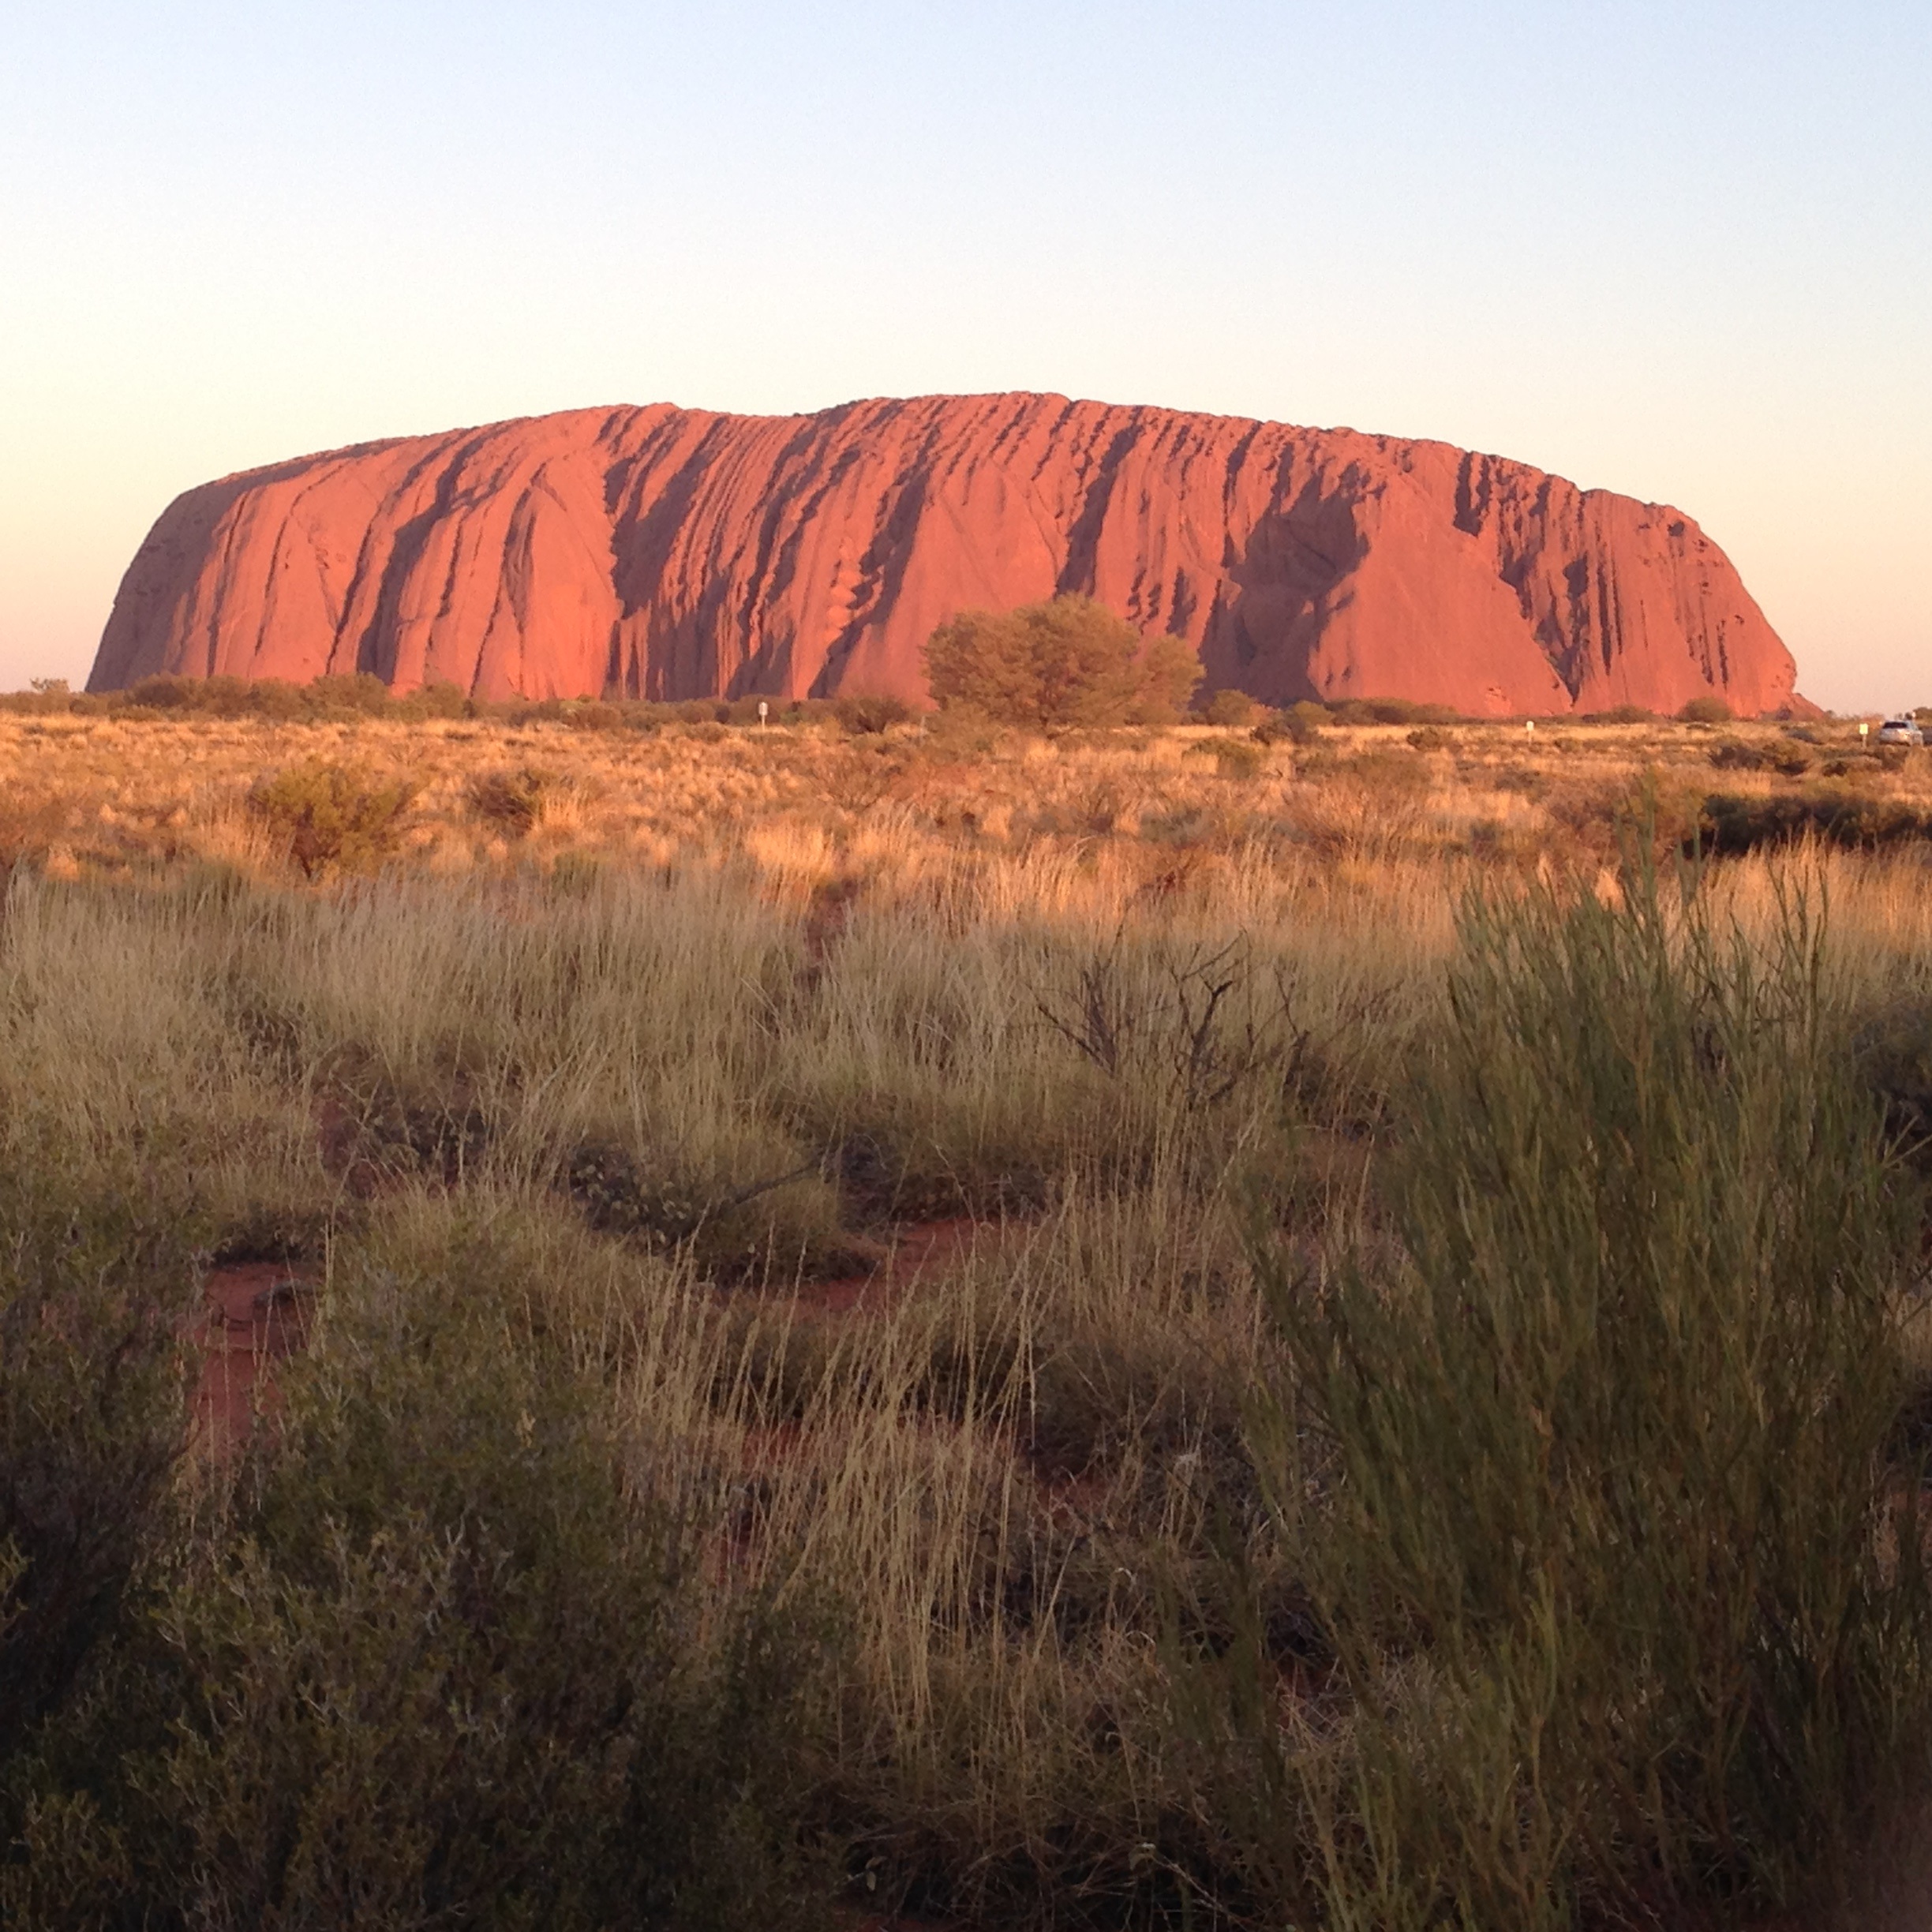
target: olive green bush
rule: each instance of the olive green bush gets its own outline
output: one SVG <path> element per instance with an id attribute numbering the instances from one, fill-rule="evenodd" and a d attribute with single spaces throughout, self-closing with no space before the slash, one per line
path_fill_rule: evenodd
<path id="1" fill-rule="evenodd" d="M 966 611 L 934 631 L 923 653 L 931 695 L 942 708 L 964 708 L 999 722 L 1050 731 L 1134 722 L 1166 722 L 1178 716 L 1202 674 L 1197 658 L 1183 638 L 1165 635 L 1146 636 L 1091 597 L 1065 595 L 1005 612 Z"/>
<path id="2" fill-rule="evenodd" d="M 857 693 L 841 696 L 833 702 L 832 710 L 841 728 L 852 736 L 881 735 L 895 725 L 909 722 L 915 716 L 912 707 L 903 699 L 889 695 Z"/>
<path id="3" fill-rule="evenodd" d="M 1451 706 L 1393 697 L 1339 700 L 1331 707 L 1335 721 L 1345 724 L 1440 725 L 1458 722 L 1458 715 Z"/>
<path id="4" fill-rule="evenodd" d="M 328 1337 L 290 1375 L 282 1432 L 260 1438 L 225 1512 L 177 1547 L 145 1616 L 99 1668 L 99 1688 L 49 1721 L 31 1755 L 9 1767 L 14 1855 L 0 1868 L 0 1916 L 54 1926 L 722 1927 L 812 1922 L 828 1888 L 801 1863 L 796 1826 L 818 1639 L 796 1612 L 781 1619 L 754 1595 L 709 1628 L 698 1618 L 688 1537 L 660 1507 L 627 1500 L 631 1483 L 597 1394 L 552 1320 L 530 1305 L 499 1253 L 456 1219 L 444 1263 L 402 1283 L 372 1263 L 337 1285 Z"/>
<path id="5" fill-rule="evenodd" d="M 259 781 L 249 793 L 249 806 L 275 842 L 308 879 L 331 872 L 370 870 L 393 849 L 415 788 L 406 781 L 379 784 L 351 766 L 310 759 Z"/>
<path id="6" fill-rule="evenodd" d="M 484 823 L 516 838 L 526 836 L 537 826 L 542 814 L 546 794 L 554 788 L 554 779 L 540 769 L 530 766 L 478 774 L 467 787 L 466 801 L 472 813 Z"/>
<path id="7" fill-rule="evenodd" d="M 1335 716 L 1327 707 L 1310 701 L 1300 701 L 1284 709 L 1267 713 L 1252 728 L 1255 741 L 1265 746 L 1284 742 L 1310 747 L 1320 743 L 1324 727 L 1334 722 Z"/>
<path id="8" fill-rule="evenodd" d="M 1932 841 L 1932 812 L 1905 801 L 1876 796 L 1850 784 L 1768 796 L 1711 796 L 1704 799 L 1697 831 L 1706 849 L 1717 854 L 1735 855 L 1810 839 L 1841 846 L 1871 848 Z"/>
<path id="9" fill-rule="evenodd" d="M 1250 780 L 1260 775 L 1265 764 L 1264 748 L 1251 738 L 1234 738 L 1218 735 L 1191 745 L 1183 756 L 1212 758 L 1221 777 L 1237 781 Z"/>
<path id="10" fill-rule="evenodd" d="M 171 1478 L 182 1449 L 187 1366 L 182 1328 L 192 1273 L 180 1226 L 143 1216 L 135 1190 L 105 1204 L 82 1203 L 60 1189 L 57 1178 L 9 1164 L 0 1181 L 0 1754 L 69 1694 L 99 1649 L 122 1632 L 144 1565 L 170 1532 Z"/>
<path id="11" fill-rule="evenodd" d="M 1679 721 L 1694 724 L 1714 724 L 1731 721 L 1735 714 L 1726 699 L 1714 695 L 1705 695 L 1688 700 L 1676 713 Z"/>
<path id="12" fill-rule="evenodd" d="M 1788 777 L 1802 777 L 1810 767 L 1810 756 L 1802 743 L 1788 739 L 1755 741 L 1728 738 L 1712 746 L 1707 755 L 1709 764 L 1720 769 L 1774 771 Z"/>
<path id="13" fill-rule="evenodd" d="M 1199 708 L 1200 721 L 1211 725 L 1226 728 L 1252 727 L 1257 722 L 1264 709 L 1252 696 L 1231 686 L 1216 690 Z"/>
<path id="14" fill-rule="evenodd" d="M 1545 896 L 1466 913 L 1447 1039 L 1416 1094 L 1390 1183 L 1400 1256 L 1349 1267 L 1320 1291 L 1271 1247 L 1261 1257 L 1291 1368 L 1256 1404 L 1255 1442 L 1283 1538 L 1316 1605 L 1339 1700 L 1284 1743 L 1272 1718 L 1234 1729 L 1280 1766 L 1282 1844 L 1297 1845 L 1334 1926 L 1559 1926 L 1671 1915 L 1712 1901 L 1785 1902 L 1857 1840 L 1884 1794 L 1923 1772 L 1932 1653 L 1924 1523 L 1908 1506 L 1920 1473 L 1888 1462 L 1907 1383 L 1897 1337 L 1919 1205 L 1887 1154 L 1881 1114 L 1821 994 L 1821 932 L 1801 897 L 1765 947 L 1726 930 L 1699 896 L 1676 906 L 1653 876 L 1627 873 L 1622 905 Z"/>

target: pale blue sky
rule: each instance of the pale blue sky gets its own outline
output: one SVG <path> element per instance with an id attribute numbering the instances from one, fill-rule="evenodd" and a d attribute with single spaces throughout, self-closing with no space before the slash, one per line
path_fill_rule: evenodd
<path id="1" fill-rule="evenodd" d="M 9 2 L 0 11 L 0 680 L 84 673 L 122 567 L 168 498 L 199 480 L 305 450 L 572 405 L 656 400 L 755 411 L 807 410 L 859 395 L 1024 388 L 1443 438 L 1689 510 L 1727 549 L 1799 659 L 1802 688 L 1840 708 L 1932 702 L 1932 2 L 1824 5 L 1060 3 L 496 4 Z"/>

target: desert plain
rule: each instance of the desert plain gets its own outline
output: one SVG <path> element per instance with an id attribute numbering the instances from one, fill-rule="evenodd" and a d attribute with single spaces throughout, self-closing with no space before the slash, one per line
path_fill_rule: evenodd
<path id="1" fill-rule="evenodd" d="M 848 708 L 395 702 L 348 687 L 285 720 L 47 692 L 0 708 L 0 1130 L 6 1136 L 6 1683 L 1 1916 L 17 1925 L 795 1924 L 903 1915 L 967 1925 L 1622 1926 L 1881 1923 L 1870 1873 L 1906 1880 L 1932 1676 L 1922 1498 L 1932 1394 L 1923 1190 L 1932 1120 L 1932 753 L 1870 743 L 1848 722 L 1293 718 L 1040 735 Z"/>

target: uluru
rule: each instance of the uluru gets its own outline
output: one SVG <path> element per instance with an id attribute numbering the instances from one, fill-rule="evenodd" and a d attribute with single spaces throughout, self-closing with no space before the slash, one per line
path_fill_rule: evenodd
<path id="1" fill-rule="evenodd" d="M 790 417 L 734 415 L 661 405 L 581 410 L 303 456 L 189 489 L 165 510 L 125 571 L 88 685 L 119 689 L 152 673 L 291 679 L 371 672 L 400 691 L 446 681 L 483 698 L 925 695 L 920 649 L 934 627 L 965 608 L 1005 608 L 1067 591 L 1090 594 L 1147 632 L 1176 634 L 1199 651 L 1208 689 L 1235 687 L 1268 702 L 1398 696 L 1481 716 L 1589 713 L 1630 704 L 1663 712 L 1714 694 L 1741 715 L 1771 713 L 1793 702 L 1794 663 L 1723 552 L 1686 514 L 1440 443 L 1017 392 L 867 400 Z"/>

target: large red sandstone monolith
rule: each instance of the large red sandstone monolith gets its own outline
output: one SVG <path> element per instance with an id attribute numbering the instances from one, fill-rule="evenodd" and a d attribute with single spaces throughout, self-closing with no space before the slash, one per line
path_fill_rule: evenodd
<path id="1" fill-rule="evenodd" d="M 1792 699 L 1794 665 L 1723 553 L 1683 515 L 1440 444 L 1013 393 L 864 401 L 799 417 L 736 417 L 657 406 L 576 411 L 308 456 L 189 490 L 166 510 L 125 573 L 88 685 L 117 688 L 153 672 L 289 678 L 370 671 L 400 690 L 443 680 L 484 696 L 827 695 L 858 691 L 923 696 L 919 650 L 934 626 L 964 607 L 1005 608 L 1069 590 L 1091 593 L 1146 630 L 1175 632 L 1199 649 L 1210 688 L 1234 685 L 1268 701 L 1396 695 L 1487 716 L 1589 711 L 1630 703 L 1666 712 L 1714 692 L 1744 715 L 1774 711 Z"/>

